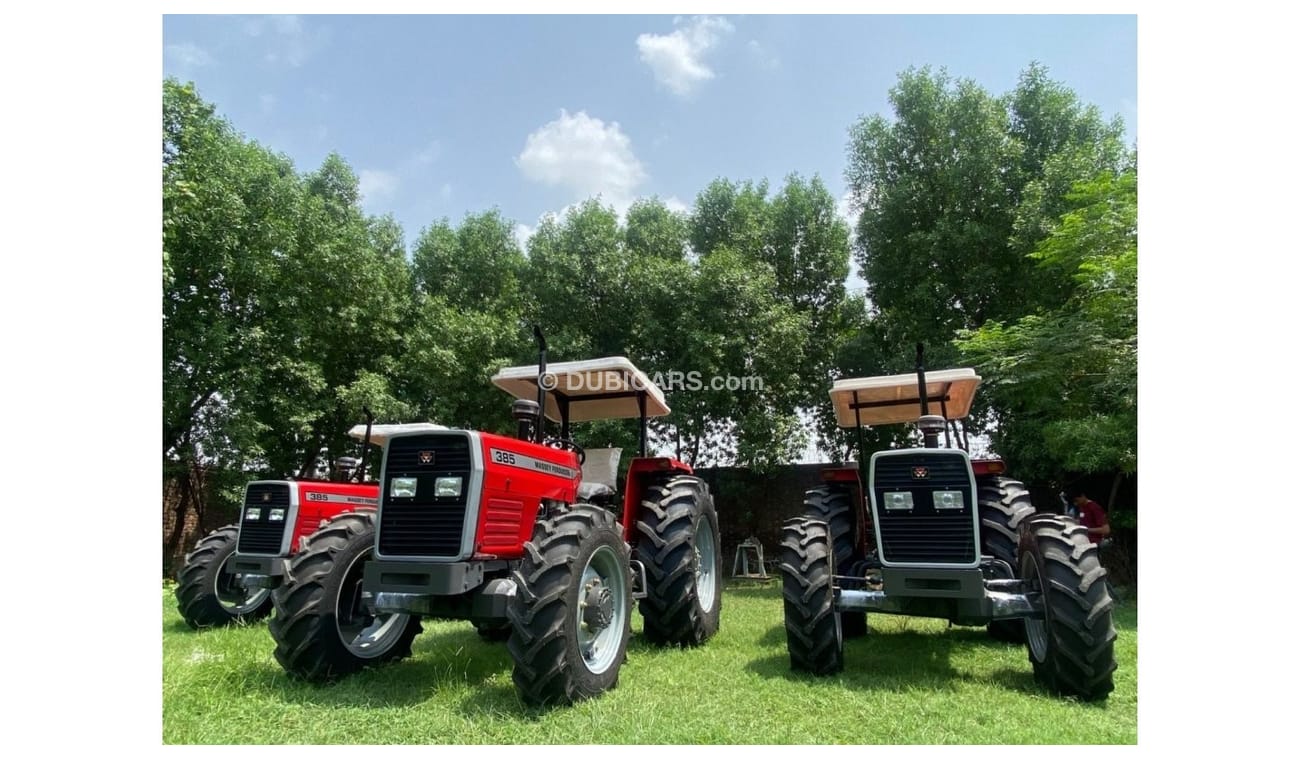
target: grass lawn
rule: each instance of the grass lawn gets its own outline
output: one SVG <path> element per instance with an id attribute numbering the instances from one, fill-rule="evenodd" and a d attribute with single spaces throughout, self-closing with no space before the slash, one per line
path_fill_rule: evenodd
<path id="1" fill-rule="evenodd" d="M 947 622 L 872 614 L 868 637 L 847 642 L 845 672 L 825 679 L 791 673 L 786 652 L 779 587 L 732 587 L 724 591 L 721 632 L 700 650 L 663 650 L 640 639 L 640 617 L 634 615 L 633 636 L 617 689 L 573 707 L 537 712 L 522 707 L 511 683 L 511 661 L 504 644 L 483 644 L 467 622 L 426 622 L 409 659 L 326 686 L 312 686 L 289 678 L 272 657 L 273 643 L 265 624 L 198 632 L 189 629 L 177 613 L 171 585 L 163 592 L 163 739 L 166 743 L 579 744 L 774 744 L 1137 743 L 1137 610 L 1132 603 L 1117 608 L 1117 687 L 1105 704 L 1082 704 L 1048 695 L 1035 684 L 1024 647 L 995 642 L 980 628 L 948 628 Z"/>

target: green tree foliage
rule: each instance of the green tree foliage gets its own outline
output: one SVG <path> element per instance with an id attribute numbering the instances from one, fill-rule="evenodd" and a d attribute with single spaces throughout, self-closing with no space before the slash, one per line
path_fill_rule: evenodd
<path id="1" fill-rule="evenodd" d="M 196 460 L 277 475 L 314 471 L 318 455 L 330 458 L 352 448 L 344 432 L 360 418 L 363 404 L 384 416 L 402 417 L 414 409 L 396 396 L 391 381 L 410 304 L 411 287 L 400 227 L 390 218 L 369 218 L 360 211 L 356 176 L 339 156 L 329 156 L 318 171 L 300 177 L 287 159 L 243 138 L 188 86 L 170 80 L 164 83 L 163 198 L 164 460 L 172 463 Z"/>
<path id="2" fill-rule="evenodd" d="M 1064 473 L 1134 472 L 1136 468 L 1137 422 L 1137 173 L 1131 169 L 1117 175 L 1107 172 L 1077 184 L 1065 199 L 1072 208 L 1062 215 L 1030 257 L 1038 268 L 1068 277 L 1069 293 L 1054 307 L 1010 322 L 990 321 L 977 330 L 963 332 L 957 343 L 965 358 L 979 367 L 998 422 L 993 438 L 996 447 L 1012 459 L 1027 477 L 1055 478 Z"/>
<path id="3" fill-rule="evenodd" d="M 970 80 L 954 80 L 943 71 L 907 70 L 889 94 L 895 117 L 892 121 L 878 115 L 863 118 L 851 127 L 846 177 L 860 213 L 855 252 L 868 286 L 868 296 L 891 343 L 945 345 L 959 329 L 975 329 L 990 319 L 1015 319 L 1059 298 L 1059 284 L 1023 261 L 1043 235 L 1045 222 L 1059 216 L 1064 195 L 1071 185 L 1104 169 L 1119 170 L 1126 159 L 1120 122 L 1103 123 L 1096 108 L 1082 106 L 1071 91 L 1049 80 L 1043 67 L 1035 65 L 1026 70 L 1014 92 L 997 99 Z"/>
<path id="4" fill-rule="evenodd" d="M 1075 294 L 1074 273 L 1060 266 L 1038 265 L 1029 257 L 1055 229 L 1062 214 L 1076 207 L 1070 189 L 1101 174 L 1116 175 L 1134 162 L 1122 143 L 1123 125 L 1118 119 L 1106 123 L 1096 108 L 1082 104 L 1071 90 L 1049 78 L 1046 69 L 1034 63 L 1023 73 L 1014 91 L 996 98 L 970 80 L 955 80 L 946 73 L 914 68 L 903 73 L 889 95 L 894 117 L 866 116 L 851 126 L 846 176 L 856 208 L 860 210 L 854 253 L 868 284 L 865 316 L 858 315 L 860 334 L 839 345 L 840 367 L 869 375 L 912 371 L 914 343 L 925 343 L 930 368 L 956 366 L 963 358 L 952 341 L 962 331 L 974 331 L 989 323 L 1009 324 L 1056 309 Z M 998 408 L 999 451 L 1014 460 L 1016 454 L 1006 448 L 1019 421 Z M 996 399 L 982 393 L 970 421 L 977 430 L 989 422 Z M 824 440 L 844 442 L 844 435 L 831 430 L 828 415 L 821 415 L 818 428 Z M 883 432 L 876 443 L 886 445 L 898 437 Z"/>
<path id="5" fill-rule="evenodd" d="M 192 460 L 200 449 L 210 460 L 247 448 L 254 424 L 244 418 L 234 401 L 256 395 L 262 380 L 263 360 L 272 349 L 267 327 L 269 296 L 274 289 L 280 260 L 295 247 L 294 213 L 301 191 L 288 160 L 240 138 L 191 87 L 169 80 L 164 84 L 162 189 L 163 193 L 163 456 L 170 461 Z"/>

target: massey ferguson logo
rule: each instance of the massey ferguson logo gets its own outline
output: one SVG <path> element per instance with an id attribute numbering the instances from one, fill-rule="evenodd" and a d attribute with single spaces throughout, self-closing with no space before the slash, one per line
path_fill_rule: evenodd
<path id="1" fill-rule="evenodd" d="M 269 492 L 263 492 L 261 495 L 261 502 L 270 502 L 271 497 Z"/>
<path id="2" fill-rule="evenodd" d="M 434 451 L 420 451 L 418 454 L 418 460 L 421 465 L 431 465 L 434 461 Z"/>
<path id="3" fill-rule="evenodd" d="M 922 466 L 912 467 L 912 475 L 913 479 L 921 480 L 922 479 L 928 479 L 928 468 Z"/>

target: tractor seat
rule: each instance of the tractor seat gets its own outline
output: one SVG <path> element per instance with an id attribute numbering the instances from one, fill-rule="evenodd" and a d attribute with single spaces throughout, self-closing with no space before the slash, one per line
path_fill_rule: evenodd
<path id="1" fill-rule="evenodd" d="M 579 486 L 577 496 L 580 501 L 589 502 L 599 496 L 613 496 L 616 492 L 618 469 L 622 448 L 596 448 L 585 450 L 585 460 L 582 466 L 582 481 Z"/>
<path id="2" fill-rule="evenodd" d="M 592 483 L 583 481 L 579 486 L 577 492 L 578 501 L 585 503 L 592 503 L 597 497 L 606 496 L 612 496 L 616 494 L 615 489 L 603 483 Z"/>

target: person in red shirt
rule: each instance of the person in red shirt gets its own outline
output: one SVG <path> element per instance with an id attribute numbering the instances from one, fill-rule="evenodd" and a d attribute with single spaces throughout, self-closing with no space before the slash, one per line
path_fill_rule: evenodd
<path id="1" fill-rule="evenodd" d="M 1105 510 L 1096 502 L 1090 499 L 1082 489 L 1075 488 L 1070 492 L 1071 501 L 1077 510 L 1079 522 L 1088 529 L 1088 534 L 1093 543 L 1099 544 L 1111 534 Z"/>

